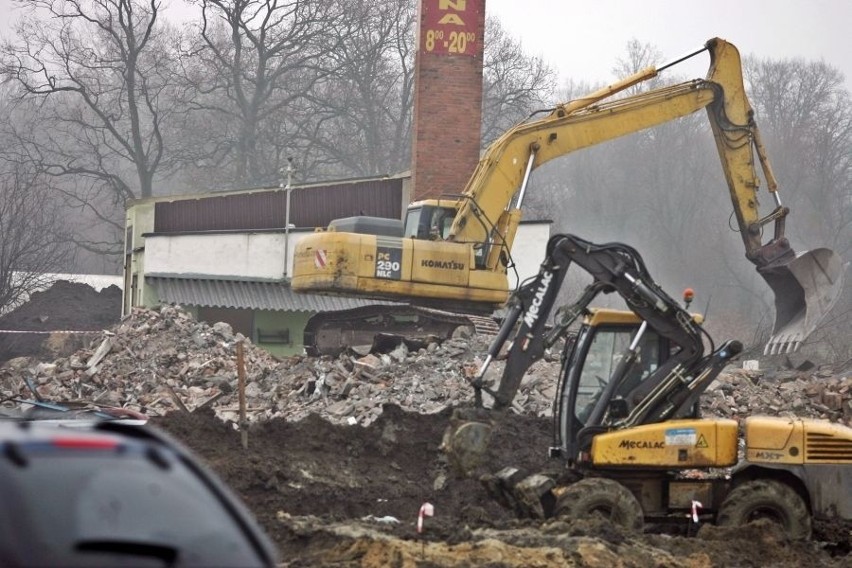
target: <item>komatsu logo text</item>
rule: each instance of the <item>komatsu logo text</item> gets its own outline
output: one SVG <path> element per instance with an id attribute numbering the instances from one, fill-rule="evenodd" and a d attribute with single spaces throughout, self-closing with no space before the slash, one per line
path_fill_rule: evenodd
<path id="1" fill-rule="evenodd" d="M 427 260 L 421 260 L 421 267 L 431 268 L 435 268 L 451 270 L 464 270 L 465 264 L 460 262 L 452 261 L 448 261 L 425 259 Z"/>
<path id="2" fill-rule="evenodd" d="M 530 305 L 524 317 L 524 323 L 531 329 L 539 318 L 539 310 L 544 297 L 548 291 L 552 280 L 553 274 L 550 272 L 546 271 L 542 273 L 541 282 Z"/>

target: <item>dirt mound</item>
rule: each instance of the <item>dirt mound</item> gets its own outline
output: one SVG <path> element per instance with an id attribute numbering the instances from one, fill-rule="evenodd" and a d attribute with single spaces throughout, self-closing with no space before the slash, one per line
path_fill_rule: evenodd
<path id="1" fill-rule="evenodd" d="M 115 325 L 120 320 L 122 292 L 117 286 L 110 286 L 98 292 L 89 285 L 59 280 L 46 290 L 33 293 L 27 302 L 11 312 L 0 317 L 0 330 L 27 331 L 90 331 L 97 332 Z M 90 336 L 55 334 L 12 334 L 0 332 L 0 362 L 21 356 L 34 357 L 42 356 L 53 357 L 63 354 L 69 354 L 81 347 Z"/>
<path id="2" fill-rule="evenodd" d="M 367 427 L 335 425 L 315 415 L 298 422 L 275 420 L 253 425 L 249 431 L 249 450 L 243 450 L 235 430 L 215 418 L 210 410 L 197 413 L 172 413 L 154 422 L 200 453 L 245 497 L 252 508 L 272 517 L 280 511 L 293 515 L 315 515 L 337 520 L 375 516 L 411 520 L 424 502 L 431 502 L 439 512 L 439 517 L 480 517 L 487 513 L 490 518 L 508 519 L 512 516 L 490 501 L 482 501 L 477 481 L 453 478 L 439 446 L 443 432 L 449 422 L 450 410 L 428 416 L 404 411 L 395 405 L 385 405 L 379 419 Z M 490 467 L 541 461 L 540 449 L 546 447 L 551 434 L 548 420 L 517 415 L 495 437 L 488 463 Z"/>
<path id="3" fill-rule="evenodd" d="M 774 525 L 757 523 L 736 531 L 711 526 L 691 527 L 692 537 L 629 533 L 601 519 L 535 521 L 518 519 L 489 499 L 477 480 L 453 478 L 438 446 L 444 429 L 449 423 L 449 412 L 427 415 L 405 412 L 393 405 L 385 405 L 379 419 L 367 427 L 335 425 L 314 415 L 298 422 L 274 420 L 251 426 L 247 450 L 241 447 L 240 434 L 209 411 L 170 414 L 153 422 L 199 453 L 245 501 L 278 545 L 286 566 L 600 566 L 849 566 L 848 559 L 833 558 L 815 542 L 789 543 Z M 548 419 L 514 415 L 503 421 L 491 445 L 486 467 L 492 471 L 506 465 L 542 465 L 551 430 Z M 434 505 L 435 517 L 425 519 L 423 534 L 416 532 L 417 512 L 425 501 Z"/>

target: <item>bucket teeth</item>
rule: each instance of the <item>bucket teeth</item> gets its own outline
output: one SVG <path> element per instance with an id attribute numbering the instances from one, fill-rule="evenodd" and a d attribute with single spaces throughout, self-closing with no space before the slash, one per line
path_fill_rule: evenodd
<path id="1" fill-rule="evenodd" d="M 775 324 L 773 333 L 764 349 L 765 356 L 795 352 L 808 337 L 821 323 L 832 308 L 841 292 L 845 268 L 838 255 L 829 249 L 821 248 L 796 255 L 793 259 L 782 264 L 760 268 L 758 271 L 773 291 L 775 298 Z"/>
<path id="2" fill-rule="evenodd" d="M 790 353 L 796 352 L 802 344 L 803 338 L 800 333 L 794 334 L 780 334 L 771 336 L 764 349 L 764 355 L 772 355 Z"/>

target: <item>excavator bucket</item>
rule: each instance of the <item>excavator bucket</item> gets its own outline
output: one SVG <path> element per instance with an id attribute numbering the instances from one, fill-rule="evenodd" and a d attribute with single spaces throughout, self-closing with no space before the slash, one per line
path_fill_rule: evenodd
<path id="1" fill-rule="evenodd" d="M 764 354 L 794 353 L 830 310 L 841 292 L 844 268 L 838 255 L 828 248 L 819 248 L 796 255 L 790 262 L 758 269 L 760 273 L 774 292 L 776 317 L 773 333 L 765 348 Z"/>
<path id="2" fill-rule="evenodd" d="M 489 444 L 495 425 L 493 419 L 488 416 L 488 411 L 481 408 L 458 408 L 454 412 L 449 425 L 444 434 L 441 446 L 441 450 L 447 455 L 450 467 L 458 477 L 465 477 L 478 467 L 485 459 Z"/>

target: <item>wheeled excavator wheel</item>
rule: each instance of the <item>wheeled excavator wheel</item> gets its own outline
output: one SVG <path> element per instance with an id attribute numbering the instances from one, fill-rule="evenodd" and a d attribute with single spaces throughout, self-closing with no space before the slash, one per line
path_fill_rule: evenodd
<path id="1" fill-rule="evenodd" d="M 717 524 L 721 526 L 741 526 L 758 519 L 765 518 L 780 524 L 791 539 L 796 540 L 809 539 L 812 529 L 812 520 L 808 507 L 800 495 L 790 486 L 775 480 L 754 480 L 745 482 L 733 489 L 724 500 L 717 515 Z"/>
<path id="2" fill-rule="evenodd" d="M 619 482 L 606 478 L 587 477 L 578 481 L 559 491 L 554 510 L 554 516 L 572 519 L 590 517 L 598 513 L 616 525 L 631 530 L 640 531 L 644 525 L 644 517 L 641 505 L 632 492 Z"/>

